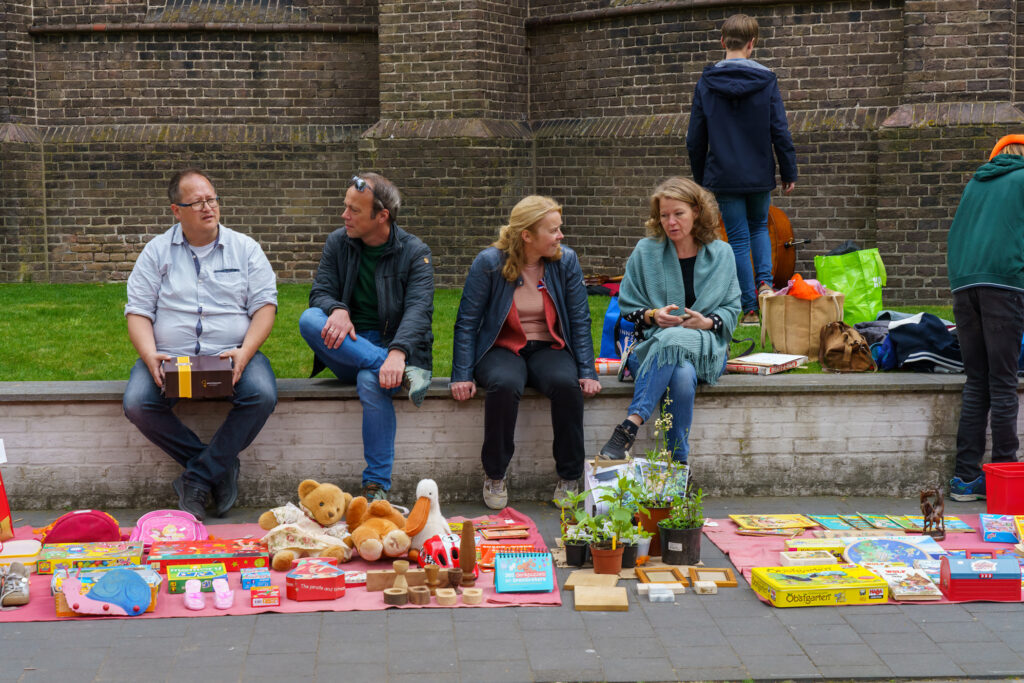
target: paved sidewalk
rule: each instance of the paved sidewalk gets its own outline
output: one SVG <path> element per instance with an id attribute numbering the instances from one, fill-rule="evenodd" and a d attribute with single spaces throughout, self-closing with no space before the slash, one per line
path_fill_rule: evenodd
<path id="1" fill-rule="evenodd" d="M 563 607 L 357 612 L 259 616 L 0 624 L 0 681 L 205 681 L 435 681 L 626 681 L 826 679 L 985 678 L 1005 680 L 1024 675 L 1024 604 L 969 603 L 960 605 L 918 605 L 776 609 L 759 601 L 742 579 L 739 586 L 708 597 L 688 592 L 671 605 L 639 601 L 634 582 L 623 582 L 630 594 L 630 611 L 623 613 L 574 612 L 571 594 L 563 593 Z M 793 498 L 709 498 L 707 514 L 790 512 L 823 513 L 867 512 L 918 513 L 916 500 L 880 498 Z M 552 505 L 512 503 L 534 519 L 548 541 L 558 533 L 558 513 Z M 701 558 L 710 566 L 728 566 L 721 552 L 705 539 Z M 53 520 L 59 512 L 18 512 L 23 524 L 41 525 Z M 481 505 L 442 506 L 446 514 L 475 516 L 487 512 Z M 947 504 L 948 514 L 984 512 L 984 503 Z M 255 521 L 258 510 L 235 510 L 228 522 Z M 110 511 L 126 525 L 137 519 L 138 511 Z M 559 570 L 560 584 L 568 570 Z"/>

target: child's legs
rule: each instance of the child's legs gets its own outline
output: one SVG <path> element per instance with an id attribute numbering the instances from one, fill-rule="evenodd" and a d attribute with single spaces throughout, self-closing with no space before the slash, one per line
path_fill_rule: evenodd
<path id="1" fill-rule="evenodd" d="M 748 218 L 746 195 L 724 194 L 715 194 L 722 217 L 730 245 L 733 251 L 736 263 L 737 277 L 741 292 L 741 305 L 743 311 L 758 310 L 755 290 L 754 275 L 751 264 L 751 235 Z"/>
<path id="2" fill-rule="evenodd" d="M 750 247 L 752 259 L 755 292 L 761 281 L 772 285 L 771 239 L 767 228 L 770 202 L 770 193 L 764 192 L 745 195 L 746 203 L 747 221 L 750 237 Z"/>

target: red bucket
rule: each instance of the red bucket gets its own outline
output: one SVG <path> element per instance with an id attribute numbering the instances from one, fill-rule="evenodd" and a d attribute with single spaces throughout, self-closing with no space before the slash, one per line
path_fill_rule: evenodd
<path id="1" fill-rule="evenodd" d="M 987 513 L 992 514 L 1001 514 L 1024 515 L 1024 462 L 984 463 L 985 482 L 987 505 Z"/>

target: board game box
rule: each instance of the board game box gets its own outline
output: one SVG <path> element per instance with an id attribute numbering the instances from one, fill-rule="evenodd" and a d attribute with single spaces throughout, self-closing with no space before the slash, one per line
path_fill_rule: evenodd
<path id="1" fill-rule="evenodd" d="M 166 573 L 169 566 L 203 564 L 218 562 L 223 563 L 228 572 L 237 571 L 243 568 L 269 568 L 269 553 L 266 544 L 260 540 L 248 539 L 227 539 L 221 540 L 154 542 L 148 557 L 148 563 L 161 573 Z"/>
<path id="2" fill-rule="evenodd" d="M 751 586 L 756 593 L 766 599 L 775 607 L 797 607 L 866 604 L 884 604 L 888 598 L 888 586 L 884 580 L 872 572 L 857 565 L 845 564 L 780 567 L 757 567 L 752 569 Z"/>
<path id="3" fill-rule="evenodd" d="M 139 565 L 143 554 L 143 544 L 139 542 L 119 542 L 64 543 L 44 544 L 39 554 L 36 569 L 38 574 L 51 574 L 58 569 L 84 569 L 104 567 Z"/>

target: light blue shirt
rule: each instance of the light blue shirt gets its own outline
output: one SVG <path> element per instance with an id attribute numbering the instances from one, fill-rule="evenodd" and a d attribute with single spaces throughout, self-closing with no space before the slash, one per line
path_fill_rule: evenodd
<path id="1" fill-rule="evenodd" d="M 220 225 L 215 247 L 206 255 L 194 258 L 192 249 L 185 240 L 179 223 L 147 244 L 138 258 L 128 279 L 125 313 L 145 316 L 153 322 L 157 351 L 171 355 L 217 355 L 242 344 L 254 313 L 267 304 L 277 305 L 276 277 L 259 244 L 251 238 Z"/>
<path id="2" fill-rule="evenodd" d="M 715 67 L 721 67 L 727 65 L 739 65 L 769 71 L 768 67 L 767 67 L 752 59 L 746 58 L 732 58 L 719 61 L 715 65 Z"/>

